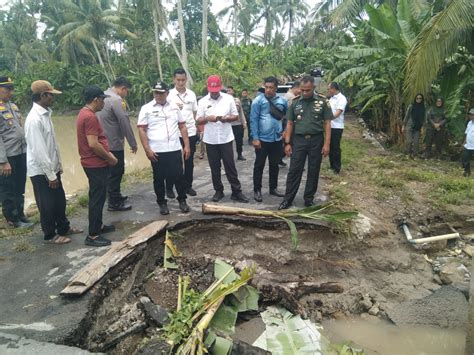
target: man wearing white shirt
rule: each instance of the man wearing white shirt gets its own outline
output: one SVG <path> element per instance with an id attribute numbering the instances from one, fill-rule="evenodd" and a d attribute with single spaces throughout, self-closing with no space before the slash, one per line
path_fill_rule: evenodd
<path id="1" fill-rule="evenodd" d="M 79 229 L 71 228 L 66 215 L 66 202 L 65 193 L 61 181 L 62 165 L 53 125 L 51 119 L 52 110 L 50 108 L 54 101 L 54 96 L 61 93 L 48 82 L 43 80 L 39 80 L 32 83 L 31 87 L 33 102 L 33 106 L 28 115 L 25 122 L 25 134 L 27 146 L 27 173 L 32 182 L 35 198 L 40 214 L 40 219 L 45 241 L 54 244 L 68 244 L 71 240 L 67 235 L 83 232 Z"/>
<path id="2" fill-rule="evenodd" d="M 169 91 L 168 101 L 177 105 L 181 111 L 181 114 L 185 120 L 188 134 L 190 150 L 190 156 L 184 163 L 184 173 L 187 195 L 192 196 L 196 196 L 196 191 L 192 188 L 194 164 L 193 160 L 196 149 L 196 145 L 198 138 L 196 125 L 197 99 L 195 93 L 191 90 L 186 88 L 187 76 L 185 70 L 181 68 L 175 70 L 173 77 L 173 80 L 175 87 Z M 173 182 L 171 181 L 167 181 L 167 194 L 169 198 L 174 193 L 172 190 Z M 184 148 L 184 143 L 182 137 L 180 137 L 181 144 Z"/>
<path id="3" fill-rule="evenodd" d="M 152 90 L 154 95 L 154 100 L 142 106 L 138 118 L 138 124 L 139 136 L 145 152 L 152 165 L 153 173 L 153 180 L 154 188 L 161 214 L 165 215 L 169 214 L 169 210 L 167 206 L 167 201 L 165 197 L 165 178 L 175 182 L 178 194 L 177 198 L 180 210 L 184 213 L 189 212 L 189 207 L 186 202 L 185 184 L 182 165 L 182 155 L 179 137 L 180 131 L 184 145 L 183 151 L 185 160 L 189 158 L 190 153 L 189 142 L 185 121 L 178 106 L 167 101 L 167 97 L 169 92 L 168 87 L 164 82 L 158 82 Z"/>
<path id="4" fill-rule="evenodd" d="M 237 108 L 233 97 L 225 93 L 221 93 L 222 85 L 220 77 L 216 75 L 212 75 L 208 77 L 207 84 L 208 94 L 199 101 L 197 117 L 198 124 L 201 123 L 205 124 L 203 140 L 206 146 L 209 164 L 211 171 L 213 185 L 215 193 L 211 201 L 218 202 L 224 197 L 224 189 L 221 178 L 221 159 L 224 166 L 225 172 L 228 180 L 231 185 L 232 192 L 231 199 L 241 202 L 247 203 L 248 199 L 242 192 L 240 183 L 235 165 L 233 153 L 233 143 L 234 137 L 232 129 L 231 122 L 239 119 Z"/>
<path id="5" fill-rule="evenodd" d="M 339 83 L 331 82 L 328 87 L 328 93 L 330 97 L 330 104 L 334 118 L 331 122 L 331 141 L 329 156 L 331 168 L 335 174 L 339 174 L 341 169 L 341 153 L 340 142 L 342 137 L 344 126 L 344 114 L 347 103 L 347 99 L 340 91 Z"/>

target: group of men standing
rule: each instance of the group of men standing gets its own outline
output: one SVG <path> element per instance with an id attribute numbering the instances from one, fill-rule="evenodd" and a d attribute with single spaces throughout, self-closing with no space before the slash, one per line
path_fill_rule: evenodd
<path id="1" fill-rule="evenodd" d="M 304 76 L 300 83 L 292 88 L 289 106 L 287 99 L 276 94 L 279 82 L 274 76 L 264 79 L 264 93 L 258 95 L 252 102 L 245 89 L 241 100 L 235 99 L 232 86 L 224 93 L 221 78 L 215 74 L 207 78 L 207 95 L 198 101 L 194 92 L 186 87 L 187 77 L 184 69 L 178 69 L 173 74 L 174 88 L 170 90 L 166 83 L 158 82 L 151 90 L 155 98 L 140 109 L 137 123 L 140 141 L 152 167 L 154 191 L 161 215 L 169 214 L 167 198 L 175 185 L 180 211 L 188 213 L 187 196 L 196 196 L 193 186 L 194 155 L 199 137 L 199 126 L 203 132 L 202 139 L 206 146 L 214 193 L 211 201 L 218 202 L 225 196 L 221 175 L 222 164 L 231 187 L 231 200 L 247 203 L 249 199 L 243 194 L 234 159 L 233 144 L 235 139 L 238 160 L 245 160 L 242 154 L 244 129 L 248 128 L 250 141 L 255 149 L 255 159 L 253 171 L 254 200 L 262 202 L 262 175 L 268 156 L 269 164 L 269 193 L 284 198 L 278 209 L 290 208 L 297 192 L 307 158 L 307 180 L 304 195 L 305 206 L 311 206 L 317 189 L 321 159 L 330 154 L 332 168 L 336 174 L 340 171 L 340 138 L 342 134 L 344 109 L 347 102 L 335 82 L 329 85 L 330 100 L 314 91 L 314 82 L 311 76 Z M 55 96 L 61 94 L 48 81 L 38 80 L 31 84 L 33 106 L 26 119 L 24 132 L 18 107 L 10 101 L 13 90 L 13 82 L 4 76 L 0 81 L 0 170 L 0 195 L 5 219 L 15 227 L 31 227 L 23 211 L 26 174 L 31 178 L 45 240 L 56 245 L 71 242 L 69 235 L 83 232 L 71 227 L 65 213 L 66 201 L 61 181 L 62 166 L 51 118 L 51 108 Z M 93 246 L 109 245 L 110 241 L 102 235 L 114 231 L 114 226 L 103 224 L 102 211 L 108 195 L 108 211 L 126 211 L 132 208 L 120 188 L 124 170 L 124 144 L 126 139 L 133 154 L 139 149 L 130 123 L 125 98 L 132 86 L 126 78 L 119 77 L 105 93 L 97 86 L 86 87 L 84 91 L 84 106 L 79 112 L 76 123 L 78 148 L 83 168 L 89 182 L 89 228 L 85 244 Z M 284 193 L 278 190 L 279 163 L 283 155 L 292 156 Z"/>

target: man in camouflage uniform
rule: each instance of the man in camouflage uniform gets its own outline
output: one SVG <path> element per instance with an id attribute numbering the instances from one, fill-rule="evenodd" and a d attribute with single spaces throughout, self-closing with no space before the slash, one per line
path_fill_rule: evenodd
<path id="1" fill-rule="evenodd" d="M 8 223 L 16 227 L 31 227 L 34 223 L 30 223 L 24 214 L 24 198 L 26 178 L 26 144 L 24 131 L 21 122 L 22 118 L 18 106 L 10 101 L 13 95 L 14 88 L 13 81 L 7 77 L 0 77 L 0 200 L 2 204 L 2 212 Z"/>
<path id="2" fill-rule="evenodd" d="M 305 207 L 309 207 L 314 204 L 313 200 L 318 186 L 318 182 L 322 157 L 328 156 L 330 150 L 331 122 L 333 115 L 329 102 L 325 96 L 315 93 L 314 88 L 314 79 L 310 76 L 305 76 L 301 81 L 301 96 L 295 97 L 292 104 L 287 113 L 288 122 L 287 127 L 287 133 L 285 137 L 285 152 L 287 156 L 291 156 L 290 168 L 287 177 L 285 198 L 280 205 L 279 209 L 286 209 L 290 207 L 297 193 L 301 180 L 306 159 L 308 156 L 307 179 L 304 194 L 304 203 Z"/>
<path id="3" fill-rule="evenodd" d="M 250 116 L 252 101 L 248 94 L 248 89 L 243 89 L 242 91 L 240 100 L 241 104 L 242 110 L 244 114 L 247 126 L 248 132 L 248 142 L 250 146 L 252 143 L 251 133 L 250 124 Z"/>

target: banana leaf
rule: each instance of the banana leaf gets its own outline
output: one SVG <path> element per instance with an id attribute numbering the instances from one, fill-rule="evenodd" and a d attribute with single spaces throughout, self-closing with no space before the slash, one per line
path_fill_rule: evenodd
<path id="1" fill-rule="evenodd" d="M 268 351 L 275 355 L 295 354 L 324 354 L 323 338 L 316 325 L 307 320 L 303 320 L 299 315 L 294 315 L 286 309 L 280 307 L 270 306 L 261 315 L 262 319 L 266 326 L 265 332 L 255 341 L 253 345 Z"/>
<path id="2" fill-rule="evenodd" d="M 237 274 L 234 270 L 233 266 L 230 265 L 226 263 L 220 259 L 216 259 L 214 265 L 214 275 L 217 280 L 221 279 L 226 273 L 229 273 L 224 279 L 222 282 L 224 284 L 228 284 L 232 282 L 238 278 Z"/>

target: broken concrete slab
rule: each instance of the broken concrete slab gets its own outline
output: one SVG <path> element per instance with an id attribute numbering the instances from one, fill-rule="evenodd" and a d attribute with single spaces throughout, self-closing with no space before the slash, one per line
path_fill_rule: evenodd
<path id="1" fill-rule="evenodd" d="M 443 286 L 430 295 L 421 299 L 411 300 L 401 303 L 392 309 L 387 311 L 388 316 L 396 325 L 424 325 L 455 329 L 466 327 L 469 306 L 467 301 L 462 292 L 452 286 Z"/>
<path id="2" fill-rule="evenodd" d="M 458 260 L 454 259 L 445 264 L 440 267 L 439 276 L 442 282 L 447 285 L 454 283 L 462 283 L 469 280 L 469 271 L 466 266 L 459 262 Z"/>

